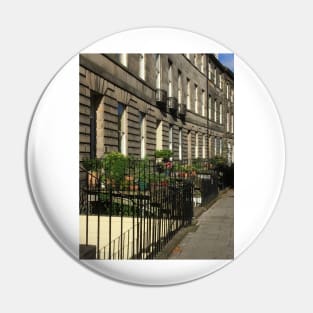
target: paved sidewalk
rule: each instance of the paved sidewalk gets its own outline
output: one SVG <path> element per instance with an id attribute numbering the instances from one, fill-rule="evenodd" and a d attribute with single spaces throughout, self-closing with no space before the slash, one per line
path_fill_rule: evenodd
<path id="1" fill-rule="evenodd" d="M 186 236 L 172 252 L 169 259 L 232 259 L 234 252 L 234 190 L 230 190 L 221 196 L 221 197 L 213 206 L 206 211 L 198 218 L 197 229 L 193 232 L 188 233 Z"/>

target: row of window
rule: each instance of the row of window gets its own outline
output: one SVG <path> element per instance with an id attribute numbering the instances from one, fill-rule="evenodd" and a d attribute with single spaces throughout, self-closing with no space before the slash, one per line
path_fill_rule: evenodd
<path id="1" fill-rule="evenodd" d="M 199 157 L 206 158 L 207 156 L 207 138 L 205 134 L 200 134 L 196 131 L 195 135 L 194 158 L 201 158 Z M 159 121 L 157 125 L 156 132 L 156 149 L 159 150 L 163 148 L 162 141 L 163 137 L 162 126 L 162 121 Z M 183 131 L 181 127 L 178 133 L 178 155 L 180 161 L 183 157 Z M 169 125 L 168 149 L 173 151 L 173 125 Z M 192 158 L 192 152 L 191 148 L 192 146 L 191 136 L 191 132 L 189 131 L 187 136 L 187 140 L 188 158 Z M 214 142 L 214 155 L 217 155 L 217 138 Z M 202 136 L 202 151 L 199 151 L 200 143 L 199 136 Z M 222 155 L 222 143 L 220 143 L 220 147 L 219 154 Z"/>
<path id="2" fill-rule="evenodd" d="M 205 116 L 205 91 L 203 88 L 201 91 L 201 108 L 199 108 L 199 89 L 197 84 L 194 84 L 194 109 L 195 113 Z M 174 97 L 173 78 L 173 66 L 172 62 L 168 59 L 168 97 Z M 156 89 L 161 89 L 161 58 L 160 54 L 156 54 L 156 61 Z M 178 103 L 183 103 L 183 95 L 182 78 L 182 74 L 180 70 L 178 70 L 177 93 L 177 97 Z M 191 83 L 189 78 L 187 78 L 187 84 L 186 101 L 187 109 L 191 111 Z M 139 76 L 144 79 L 144 71 L 145 70 L 141 71 Z M 140 60 L 143 60 L 144 60 L 144 55 L 142 55 Z M 139 64 L 145 64 L 143 61 Z"/>
<path id="3" fill-rule="evenodd" d="M 209 79 L 213 81 L 216 86 L 217 84 L 219 88 L 222 89 L 224 84 L 222 72 L 217 75 L 217 69 L 215 65 L 214 70 L 211 61 L 209 61 L 208 64 L 208 73 Z M 193 64 L 200 69 L 200 71 L 204 73 L 205 71 L 205 66 L 204 68 L 205 60 L 205 55 L 201 53 L 200 59 L 197 54 L 194 54 L 194 59 Z M 145 79 L 145 54 L 139 54 L 139 76 L 143 79 Z M 126 68 L 128 65 L 128 55 L 126 54 L 120 54 L 120 61 Z M 156 54 L 156 70 L 160 69 L 160 54 Z M 226 91 L 227 99 L 229 99 L 230 93 L 230 87 L 228 81 L 226 84 Z M 190 54 L 185 54 L 188 59 L 190 60 Z M 201 60 L 199 65 L 198 60 L 198 58 Z"/>
<path id="4" fill-rule="evenodd" d="M 125 156 L 127 153 L 127 136 L 126 138 L 127 130 L 127 123 L 126 108 L 123 104 L 119 103 L 118 106 L 117 110 L 118 122 L 118 151 L 124 154 Z M 139 117 L 140 139 L 140 155 L 143 159 L 146 155 L 146 116 L 143 112 L 139 112 Z"/>
<path id="5" fill-rule="evenodd" d="M 223 106 L 221 102 L 219 105 L 219 111 L 218 113 L 217 101 L 215 98 L 214 102 L 214 106 L 212 106 L 212 99 L 210 95 L 209 94 L 208 103 L 208 119 L 211 120 L 212 120 L 217 123 L 223 124 Z M 226 131 L 229 132 L 233 133 L 234 131 L 233 127 L 234 121 L 233 114 L 230 114 L 228 111 L 226 114 Z"/>
<path id="6" fill-rule="evenodd" d="M 204 134 L 195 133 L 195 139 L 194 154 L 192 157 L 192 153 L 191 146 L 192 148 L 191 132 L 189 131 L 187 136 L 187 140 L 188 158 L 207 158 L 207 136 Z M 217 137 L 209 136 L 209 157 L 218 155 L 222 155 L 223 147 L 223 139 Z M 182 130 L 180 127 L 179 131 L 178 142 L 178 148 L 179 160 L 181 160 L 183 155 L 183 139 Z M 173 151 L 173 125 L 170 125 L 169 130 L 169 150 Z M 162 132 L 159 132 L 158 129 L 163 122 L 159 122 L 157 129 L 157 142 L 162 142 L 162 138 L 158 138 L 158 136 L 162 136 Z M 162 149 L 162 145 L 158 145 L 156 149 Z M 202 139 L 202 148 L 200 152 L 200 143 Z M 212 145 L 213 144 L 213 151 L 211 151 Z M 213 139 L 213 143 L 212 142 Z"/>
<path id="7" fill-rule="evenodd" d="M 199 54 L 193 54 L 193 64 L 198 68 L 199 68 L 202 73 L 205 73 L 205 54 L 197 55 Z M 190 54 L 185 54 L 185 55 L 191 62 L 191 58 Z"/>
<path id="8" fill-rule="evenodd" d="M 225 81 L 224 81 L 222 73 L 219 73 L 217 76 L 217 70 L 216 65 L 213 70 L 213 68 L 212 64 L 209 60 L 208 67 L 208 77 L 214 84 L 214 85 L 218 86 L 219 89 L 224 90 L 224 85 L 226 85 L 226 99 L 231 101 L 232 103 L 234 99 L 234 94 L 233 90 L 230 86 L 229 82 L 226 81 L 226 84 Z"/>
<path id="9" fill-rule="evenodd" d="M 206 113 L 206 106 L 205 108 L 206 101 L 206 97 L 205 90 L 201 88 L 201 96 L 199 96 L 200 89 L 196 83 L 193 86 L 194 98 L 193 96 L 194 102 L 194 111 L 196 114 L 200 114 L 205 117 Z M 168 59 L 168 96 L 170 97 L 174 96 L 173 93 L 173 67 L 172 62 Z M 178 103 L 183 103 L 182 94 L 183 96 L 182 79 L 182 73 L 178 68 L 177 95 Z M 187 86 L 186 95 L 186 100 L 187 110 L 191 110 L 191 81 L 187 76 L 186 81 Z M 159 53 L 156 57 L 156 69 L 157 73 L 156 84 L 156 88 L 160 88 L 161 84 L 161 76 L 160 57 Z M 197 54 L 194 54 L 195 59 L 196 58 Z M 190 57 L 187 53 L 187 58 Z"/>
<path id="10" fill-rule="evenodd" d="M 126 108 L 123 104 L 119 103 L 117 108 L 118 122 L 118 151 L 126 155 L 127 153 L 127 141 L 126 137 L 127 131 L 127 123 Z M 199 138 L 200 136 L 198 132 L 196 132 L 195 137 L 195 143 L 194 156 L 191 155 L 191 132 L 188 132 L 187 142 L 188 146 L 188 158 L 194 157 L 197 158 L 201 157 L 206 159 L 207 147 L 207 139 L 205 134 L 202 134 L 202 149 L 201 156 L 199 150 L 200 140 Z M 146 115 L 139 111 L 140 144 L 140 155 L 143 159 L 146 155 Z M 159 150 L 163 149 L 163 122 L 158 120 L 156 127 L 156 149 Z M 214 137 L 213 148 L 214 155 L 222 155 L 222 138 Z M 178 156 L 180 160 L 183 158 L 183 137 L 182 130 L 180 127 L 178 135 Z M 170 125 L 168 135 L 168 149 L 173 150 L 174 141 L 173 140 L 173 125 Z M 209 147 L 212 147 L 212 135 L 209 138 Z M 211 155 L 211 148 L 210 153 Z"/>
<path id="11" fill-rule="evenodd" d="M 145 54 L 139 54 L 139 77 L 144 80 L 145 80 L 145 68 L 146 58 Z M 128 54 L 123 53 L 125 54 L 119 54 L 119 59 L 120 63 L 126 67 L 128 66 Z"/>
<path id="12" fill-rule="evenodd" d="M 199 96 L 200 89 L 197 84 L 194 84 L 194 112 L 203 116 L 207 115 L 205 106 L 206 100 L 205 90 L 203 88 L 201 91 L 201 96 Z M 174 97 L 173 78 L 173 66 L 172 62 L 168 59 L 168 97 Z M 161 55 L 157 53 L 155 62 L 156 70 L 156 80 L 155 84 L 157 89 L 161 89 Z M 183 103 L 183 99 L 182 74 L 180 70 L 178 70 L 177 91 L 177 95 L 178 103 Z M 145 80 L 145 54 L 139 54 L 139 77 Z M 187 85 L 186 96 L 186 100 L 187 110 L 191 110 L 191 83 L 189 78 L 187 76 L 186 81 Z M 230 93 L 230 87 L 227 82 L 226 89 L 226 98 L 233 100 L 233 89 Z M 120 62 L 125 66 L 129 65 L 128 64 L 127 54 L 120 54 Z M 212 100 L 210 94 L 208 99 L 209 111 L 209 119 L 212 119 Z M 211 69 L 211 64 L 209 61 L 209 79 L 212 79 L 212 76 L 216 80 L 216 67 L 214 70 L 215 74 L 213 75 Z M 217 122 L 217 105 L 215 99 L 214 106 L 214 112 L 213 110 L 214 121 Z M 222 104 L 220 104 L 220 114 L 219 121 L 221 125 L 223 122 L 223 113 Z M 220 88 L 222 88 L 222 77 L 220 73 Z M 201 67 L 204 60 L 204 54 L 201 57 Z M 196 54 L 194 54 L 194 58 L 198 58 Z M 186 54 L 187 58 L 191 55 Z"/>
<path id="13" fill-rule="evenodd" d="M 218 88 L 222 90 L 224 89 L 225 81 L 224 81 L 222 73 L 217 74 L 217 69 L 215 65 L 213 69 L 213 66 L 211 61 L 209 61 L 208 64 L 208 77 Z M 193 58 L 193 63 L 196 67 L 200 69 L 201 72 L 205 73 L 205 66 L 204 68 L 205 62 L 205 55 L 203 54 L 199 55 L 194 53 Z M 226 82 L 226 98 L 231 100 L 233 103 L 233 94 L 234 96 L 233 90 L 230 86 L 229 82 Z M 186 57 L 190 60 L 191 60 L 190 54 L 185 54 Z"/>

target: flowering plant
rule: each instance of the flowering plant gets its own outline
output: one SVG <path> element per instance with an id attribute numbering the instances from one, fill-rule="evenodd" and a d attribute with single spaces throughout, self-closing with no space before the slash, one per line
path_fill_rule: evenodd
<path id="1" fill-rule="evenodd" d="M 173 165 L 171 161 L 169 161 L 165 163 L 165 166 L 167 169 L 171 169 Z"/>

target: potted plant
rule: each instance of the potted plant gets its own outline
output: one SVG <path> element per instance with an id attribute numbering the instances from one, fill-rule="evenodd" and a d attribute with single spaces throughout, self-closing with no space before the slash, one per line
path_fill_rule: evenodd
<path id="1" fill-rule="evenodd" d="M 155 158 L 158 160 L 156 161 L 161 160 L 165 163 L 169 161 L 170 161 L 171 157 L 173 156 L 173 152 L 171 150 L 167 149 L 162 149 L 164 150 L 156 150 L 155 153 Z"/>
<path id="2" fill-rule="evenodd" d="M 169 181 L 169 177 L 164 173 L 163 173 L 159 175 L 159 184 L 161 187 L 165 187 L 168 186 Z"/>
<path id="3" fill-rule="evenodd" d="M 105 175 L 107 179 L 107 184 L 111 185 L 110 186 L 119 190 L 125 178 L 125 174 L 127 173 L 128 160 L 127 157 L 122 154 L 118 152 L 112 152 L 110 153 L 105 155 L 103 161 L 104 165 L 104 169 Z"/>
<path id="4" fill-rule="evenodd" d="M 197 175 L 197 168 L 194 166 L 192 166 L 191 169 L 191 176 L 194 177 Z"/>

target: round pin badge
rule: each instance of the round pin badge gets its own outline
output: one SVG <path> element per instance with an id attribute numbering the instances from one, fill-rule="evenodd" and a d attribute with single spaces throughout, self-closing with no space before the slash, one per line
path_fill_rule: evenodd
<path id="1" fill-rule="evenodd" d="M 269 92 L 251 68 L 232 51 L 213 40 L 192 32 L 168 28 L 143 28 L 118 33 L 102 39 L 83 50 L 67 62 L 52 79 L 39 100 L 29 130 L 27 153 L 28 179 L 35 205 L 42 220 L 54 239 L 78 262 L 101 275 L 124 282 L 145 285 L 166 285 L 182 283 L 208 275 L 225 266 L 246 250 L 268 222 L 278 199 L 283 179 L 285 163 L 285 151 L 283 134 L 279 116 Z"/>

